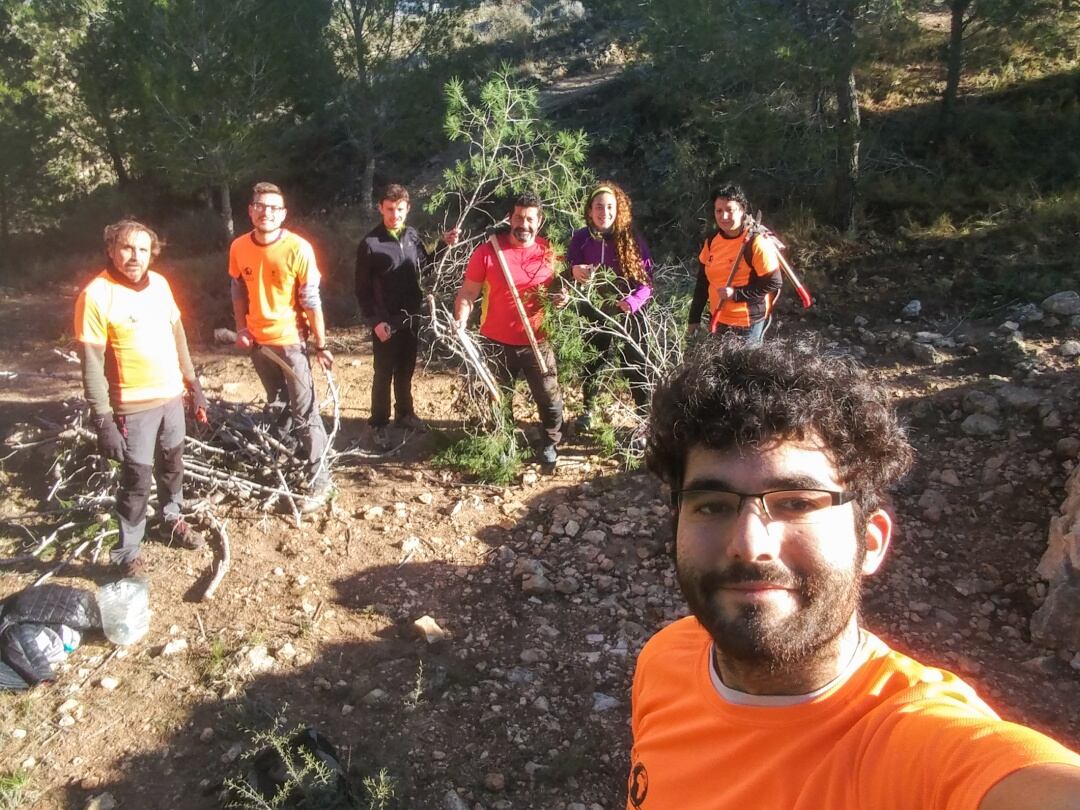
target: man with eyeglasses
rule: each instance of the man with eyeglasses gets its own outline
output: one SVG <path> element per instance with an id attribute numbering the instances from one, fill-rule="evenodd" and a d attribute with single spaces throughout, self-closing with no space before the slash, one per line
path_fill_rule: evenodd
<path id="1" fill-rule="evenodd" d="M 913 452 L 883 393 L 861 370 L 805 341 L 750 346 L 730 337 L 698 348 L 654 394 L 645 462 L 672 489 L 677 577 L 693 615 L 663 628 L 642 649 L 633 682 L 633 743 L 627 810 L 783 808 L 892 810 L 1046 808 L 1080 808 L 1080 756 L 1031 729 L 1003 721 L 956 675 L 923 665 L 895 651 L 859 624 L 860 581 L 881 567 L 892 536 L 892 517 L 882 506 L 882 493 L 910 467 Z"/>
<path id="2" fill-rule="evenodd" d="M 311 477 L 299 506 L 306 511 L 317 508 L 327 501 L 332 485 L 323 458 L 328 440 L 316 399 L 310 361 L 312 355 L 325 370 L 331 370 L 334 358 L 329 350 L 319 288 L 320 274 L 312 246 L 304 239 L 282 227 L 287 213 L 281 189 L 270 182 L 256 183 L 248 211 L 254 230 L 234 240 L 230 248 L 228 272 L 231 279 L 231 295 L 237 332 L 236 347 L 250 352 L 254 367 L 266 391 L 269 410 L 277 414 L 275 427 L 283 438 L 297 438 L 301 457 L 307 463 Z"/>

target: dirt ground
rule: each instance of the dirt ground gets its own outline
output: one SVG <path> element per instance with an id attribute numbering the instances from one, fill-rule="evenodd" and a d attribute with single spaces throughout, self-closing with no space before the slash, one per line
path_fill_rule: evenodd
<path id="1" fill-rule="evenodd" d="M 221 782 L 243 770 L 252 732 L 279 716 L 286 727 L 310 724 L 335 743 L 366 808 L 616 808 L 624 805 L 629 743 L 629 689 L 635 655 L 650 633 L 685 612 L 671 569 L 669 528 L 663 492 L 645 473 L 625 471 L 587 445 L 571 442 L 554 476 L 528 467 L 522 480 L 506 488 L 478 485 L 430 466 L 436 435 L 416 434 L 389 456 L 348 458 L 336 472 L 339 496 L 296 528 L 289 517 L 222 505 L 233 546 L 234 564 L 213 602 L 193 601 L 212 554 L 147 545 L 153 616 L 149 637 L 125 649 L 91 636 L 69 659 L 57 681 L 25 693 L 0 694 L 0 772 L 28 770 L 36 808 L 82 808 L 105 792 L 122 808 L 222 807 Z M 1072 460 L 1055 456 L 1056 441 L 1076 433 L 1077 371 L 1053 352 L 1060 335 L 1048 328 L 1027 336 L 1038 363 L 1025 382 L 1055 399 L 1061 423 L 1017 415 L 997 437 L 971 438 L 957 430 L 964 393 L 1026 372 L 993 351 L 951 352 L 939 363 L 916 362 L 889 333 L 950 326 L 926 321 L 900 324 L 889 301 L 861 327 L 839 312 L 784 316 L 783 331 L 812 327 L 841 349 L 857 348 L 911 422 L 919 465 L 895 494 L 899 532 L 889 564 L 866 588 L 866 625 L 899 649 L 962 674 L 1003 714 L 1080 748 L 1080 673 L 1031 642 L 1027 622 L 1041 597 L 1035 569 Z M 0 298 L 0 370 L 32 373 L 0 381 L 0 428 L 56 412 L 60 400 L 80 395 L 77 369 L 52 351 L 68 338 L 73 285 L 44 294 L 5 290 Z M 344 418 L 337 446 L 368 448 L 370 350 L 357 327 L 334 330 Z M 231 351 L 198 344 L 192 348 L 210 397 L 256 402 L 260 392 L 249 362 Z M 455 428 L 453 372 L 425 370 L 416 377 L 417 411 L 436 428 Z M 4 517 L 35 508 L 41 482 L 15 457 L 3 463 Z M 59 571 L 54 581 L 92 588 L 115 577 L 105 566 L 81 560 Z M 1 568 L 0 597 L 26 587 L 47 565 Z M 956 325 L 971 347 L 988 346 L 1000 318 Z M 433 645 L 417 638 L 411 623 L 427 614 L 449 635 Z M 521 577 L 540 566 L 555 587 L 525 594 Z M 380 770 L 394 798 L 373 798 Z M 186 639 L 187 650 L 166 655 L 166 643 Z M 924 496 L 928 490 L 942 493 L 938 509 Z"/>

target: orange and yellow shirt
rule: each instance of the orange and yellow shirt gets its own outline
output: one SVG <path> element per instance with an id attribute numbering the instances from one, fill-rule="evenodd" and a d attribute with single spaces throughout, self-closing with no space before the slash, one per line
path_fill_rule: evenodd
<path id="1" fill-rule="evenodd" d="M 640 654 L 633 684 L 633 743 L 627 810 L 976 810 L 989 789 L 1011 772 L 1038 763 L 1080 764 L 1080 756 L 1030 728 L 1001 720 L 968 685 L 949 672 L 925 666 L 893 650 L 871 634 L 865 633 L 860 661 L 848 677 L 795 705 L 744 705 L 724 699 L 713 682 L 711 671 L 712 639 L 693 616 L 673 623 L 652 637 Z"/>
<path id="2" fill-rule="evenodd" d="M 720 303 L 717 291 L 727 285 L 734 288 L 745 287 L 750 283 L 752 274 L 758 276 L 770 275 L 780 269 L 778 254 L 771 240 L 767 238 L 753 238 L 745 256 L 751 258 L 752 268 L 745 257 L 739 262 L 732 276 L 732 269 L 745 244 L 744 233 L 734 237 L 727 237 L 719 231 L 715 236 L 705 242 L 699 256 L 709 283 L 709 311 L 712 316 L 720 306 L 719 323 L 729 326 L 745 328 L 769 315 L 775 296 L 771 296 L 765 301 L 762 313 L 751 313 L 751 307 L 747 302 L 728 299 Z"/>
<path id="3" fill-rule="evenodd" d="M 299 289 L 309 284 L 319 285 L 320 275 L 313 248 L 306 240 L 292 232 L 283 229 L 278 239 L 269 245 L 262 245 L 256 242 L 250 232 L 234 240 L 230 247 L 228 271 L 230 276 L 241 281 L 246 287 L 248 303 L 246 326 L 257 343 L 265 345 L 292 345 L 300 342 L 299 321 L 300 316 Z"/>
<path id="4" fill-rule="evenodd" d="M 76 302 L 74 321 L 74 333 L 77 340 L 87 344 L 106 347 L 106 373 L 112 405 L 126 404 L 171 398 L 183 394 L 184 386 L 172 327 L 181 317 L 168 281 L 155 271 L 147 271 L 148 284 L 143 290 L 136 290 L 115 281 L 107 271 L 102 271 L 81 292 Z"/>

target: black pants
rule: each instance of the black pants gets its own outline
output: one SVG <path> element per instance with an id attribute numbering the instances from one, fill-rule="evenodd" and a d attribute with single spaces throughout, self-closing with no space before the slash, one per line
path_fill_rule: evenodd
<path id="1" fill-rule="evenodd" d="M 495 375 L 501 385 L 512 390 L 514 380 L 520 375 L 524 377 L 536 402 L 540 421 L 548 444 L 556 446 L 562 437 L 563 415 L 563 402 L 559 386 L 554 354 L 549 344 L 545 342 L 538 344 L 547 369 L 547 374 L 543 373 L 529 345 L 519 346 L 489 341 L 495 350 Z"/>
<path id="2" fill-rule="evenodd" d="M 608 332 L 602 331 L 590 331 L 586 337 L 586 344 L 597 352 L 597 356 L 584 366 L 582 390 L 584 412 L 592 409 L 600 389 L 599 385 L 600 373 L 604 367 L 615 363 L 619 373 L 627 379 L 633 400 L 638 411 L 644 413 L 649 404 L 650 392 L 646 370 L 647 361 L 641 352 L 632 344 Z M 641 321 L 642 312 L 628 317 L 626 323 L 627 331 L 637 344 L 641 346 L 643 329 Z"/>
<path id="3" fill-rule="evenodd" d="M 178 396 L 161 406 L 114 418 L 125 438 L 119 485 L 116 497 L 120 541 L 110 552 L 111 561 L 119 564 L 138 558 L 141 541 L 145 534 L 147 509 L 151 488 L 151 478 L 156 479 L 158 497 L 163 518 L 170 521 L 178 519 L 182 508 L 183 449 L 185 426 L 182 398 Z"/>
<path id="4" fill-rule="evenodd" d="M 267 408 L 275 417 L 276 428 L 281 436 L 291 436 L 294 432 L 299 439 L 302 459 L 315 466 L 321 458 L 327 442 L 327 436 L 318 407 L 310 363 L 305 346 L 298 343 L 284 346 L 265 346 L 285 362 L 292 370 L 293 375 L 286 375 L 282 368 L 257 350 L 252 353 L 253 364 L 267 394 Z"/>
<path id="5" fill-rule="evenodd" d="M 373 334 L 373 362 L 374 370 L 371 399 L 371 413 L 369 424 L 374 427 L 383 427 L 389 422 L 390 410 L 391 384 L 393 388 L 396 420 L 400 420 L 414 414 L 411 386 L 416 365 L 418 349 L 418 338 L 411 325 L 406 325 L 393 332 L 385 343 Z"/>

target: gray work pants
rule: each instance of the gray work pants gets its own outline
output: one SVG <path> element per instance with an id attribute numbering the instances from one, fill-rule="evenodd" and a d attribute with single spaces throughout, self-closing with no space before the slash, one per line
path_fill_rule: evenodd
<path id="1" fill-rule="evenodd" d="M 512 389 L 514 380 L 519 376 L 524 376 L 535 402 L 547 445 L 557 446 L 562 436 L 563 418 L 563 402 L 559 386 L 555 358 L 549 343 L 540 341 L 539 348 L 547 369 L 547 375 L 542 372 L 530 345 L 519 346 L 493 341 L 488 341 L 495 348 L 495 375 L 501 386 Z"/>
<path id="2" fill-rule="evenodd" d="M 294 344 L 286 346 L 265 346 L 287 364 L 295 376 L 288 375 L 275 363 L 257 350 L 252 353 L 253 364 L 267 394 L 267 408 L 275 417 L 276 427 L 282 437 L 293 435 L 300 441 L 301 458 L 313 466 L 317 465 L 326 446 L 327 436 L 318 408 L 309 358 L 303 344 Z"/>
<path id="3" fill-rule="evenodd" d="M 119 523 L 120 541 L 110 552 L 110 561 L 119 564 L 138 558 L 141 541 L 145 536 L 147 508 L 151 489 L 151 477 L 155 478 L 162 517 L 168 522 L 180 518 L 182 508 L 183 448 L 185 425 L 182 397 L 178 396 L 163 405 L 143 411 L 114 417 L 124 439 L 124 452 L 116 501 L 116 509 Z"/>

